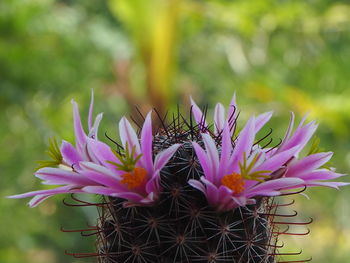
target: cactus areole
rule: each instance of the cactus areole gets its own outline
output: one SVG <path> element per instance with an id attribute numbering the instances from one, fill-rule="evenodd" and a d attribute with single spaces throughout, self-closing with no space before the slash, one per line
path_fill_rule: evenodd
<path id="1" fill-rule="evenodd" d="M 125 116 L 119 122 L 120 143 L 108 137 L 111 143 L 107 144 L 98 139 L 98 127 L 103 115 L 98 114 L 94 123 L 92 118 L 93 100 L 91 104 L 88 119 L 88 133 L 84 132 L 77 105 L 73 100 L 74 127 L 76 139 L 75 146 L 64 140 L 60 145 L 54 140 L 50 141 L 49 154 L 53 160 L 40 162 L 40 166 L 35 175 L 46 184 L 58 186 L 47 190 L 39 190 L 9 197 L 14 198 L 33 197 L 29 204 L 32 208 L 53 195 L 70 192 L 77 204 L 65 204 L 73 206 L 97 206 L 100 214 L 95 227 L 81 231 L 92 231 L 97 240 L 96 252 L 90 253 L 66 253 L 80 258 L 96 257 L 97 261 L 105 263 L 144 262 L 156 263 L 181 262 L 226 262 L 243 263 L 288 262 L 308 262 L 312 259 L 296 259 L 301 253 L 278 253 L 283 244 L 277 241 L 280 235 L 307 235 L 306 226 L 294 234 L 289 231 L 288 225 L 305 226 L 313 221 L 298 222 L 291 220 L 297 213 L 288 213 L 280 207 L 287 207 L 293 204 L 274 197 L 297 194 L 312 186 L 324 186 L 336 188 L 347 183 L 329 181 L 344 176 L 326 165 L 333 152 L 320 152 L 314 143 L 307 155 L 301 155 L 302 151 L 313 136 L 317 127 L 314 121 L 307 123 L 305 117 L 294 130 L 294 114 L 291 114 L 291 120 L 283 139 L 276 143 L 271 139 L 272 130 L 263 129 L 272 116 L 272 111 L 252 117 L 242 127 L 238 122 L 239 112 L 234 95 L 227 111 L 221 103 L 216 104 L 212 125 L 207 120 L 207 109 L 203 112 L 192 99 L 189 114 L 174 114 L 170 121 L 158 116 L 161 127 L 152 129 L 152 111 L 144 117 L 144 122 L 138 134 Z M 102 200 L 99 204 L 79 200 L 74 193 L 87 193 L 100 195 Z"/>

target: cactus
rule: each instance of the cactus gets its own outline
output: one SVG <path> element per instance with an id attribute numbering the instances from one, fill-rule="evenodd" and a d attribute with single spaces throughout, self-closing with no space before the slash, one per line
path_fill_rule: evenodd
<path id="1" fill-rule="evenodd" d="M 97 257 L 99 263 L 130 262 L 148 262 L 153 263 L 168 262 L 197 262 L 201 263 L 230 262 L 272 263 L 277 261 L 278 236 L 287 232 L 279 232 L 278 224 L 289 224 L 283 221 L 276 224 L 276 218 L 293 217 L 297 214 L 285 215 L 277 214 L 278 209 L 281 204 L 276 203 L 274 198 L 260 197 L 256 204 L 236 208 L 229 211 L 219 211 L 209 205 L 204 194 L 187 183 L 191 179 L 198 179 L 202 176 L 203 172 L 191 142 L 196 141 L 203 146 L 199 125 L 188 124 L 180 119 L 184 119 L 180 114 L 168 125 L 159 130 L 154 138 L 153 149 L 154 154 L 158 153 L 176 143 L 181 143 L 182 145 L 161 171 L 161 180 L 162 192 L 157 203 L 151 206 L 137 206 L 125 207 L 123 204 L 125 200 L 120 198 L 105 197 L 103 202 L 96 204 L 100 211 L 100 216 L 96 229 L 91 230 L 97 235 L 97 253 L 89 254 L 70 254 L 76 257 L 83 257 L 90 256 Z M 221 138 L 212 134 L 217 144 L 221 145 Z M 311 222 L 305 222 L 298 225 L 305 225 Z M 264 138 L 266 140 L 270 133 Z M 310 259 L 299 262 L 306 262 Z"/>
<path id="2" fill-rule="evenodd" d="M 234 96 L 225 118 L 225 110 L 221 104 L 216 104 L 213 127 L 207 124 L 207 117 L 192 100 L 191 112 L 189 120 L 179 113 L 168 123 L 157 113 L 162 126 L 152 133 L 151 111 L 145 118 L 139 137 L 125 117 L 119 123 L 121 144 L 108 137 L 115 146 L 111 148 L 97 139 L 97 129 L 102 115 L 98 115 L 92 126 L 92 112 L 89 113 L 89 134 L 85 134 L 81 124 L 77 106 L 74 102 L 74 124 L 77 143 L 75 147 L 64 140 L 59 150 L 56 142 L 52 161 L 42 161 L 36 175 L 46 183 L 64 185 L 53 189 L 36 191 L 14 196 L 12 198 L 34 197 L 29 204 L 35 206 L 51 196 L 60 193 L 71 193 L 75 203 L 64 202 L 69 206 L 97 206 L 100 216 L 95 227 L 76 231 L 88 236 L 96 235 L 97 244 L 95 253 L 66 253 L 80 258 L 96 257 L 100 263 L 131 262 L 149 263 L 174 262 L 229 262 L 240 263 L 307 262 L 312 259 L 282 261 L 281 256 L 295 256 L 301 253 L 279 253 L 278 249 L 282 247 L 278 242 L 280 235 L 305 235 L 309 233 L 290 233 L 288 225 L 307 225 L 313 221 L 296 223 L 285 219 L 295 217 L 297 213 L 285 214 L 279 211 L 280 207 L 291 206 L 293 202 L 282 204 L 275 197 L 301 193 L 309 186 L 327 186 L 336 188 L 347 183 L 324 181 L 342 176 L 326 166 L 333 153 L 320 153 L 314 145 L 306 157 L 300 158 L 300 152 L 313 135 L 318 126 L 313 122 L 305 124 L 303 119 L 293 134 L 294 114 L 284 138 L 275 146 L 270 138 L 272 130 L 257 140 L 256 134 L 272 118 L 270 112 L 250 118 L 241 131 L 237 133 L 238 112 Z M 100 203 L 91 203 L 77 199 L 74 193 L 91 193 L 103 196 Z"/>

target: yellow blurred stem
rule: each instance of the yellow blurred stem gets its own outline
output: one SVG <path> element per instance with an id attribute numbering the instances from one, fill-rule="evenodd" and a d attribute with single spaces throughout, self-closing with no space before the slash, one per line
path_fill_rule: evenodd
<path id="1" fill-rule="evenodd" d="M 148 99 L 152 106 L 157 108 L 160 113 L 164 114 L 169 104 L 169 100 L 171 96 L 170 82 L 174 69 L 174 57 L 177 34 L 179 29 L 178 24 L 181 4 L 182 0 L 110 0 L 110 7 L 118 19 L 122 21 L 131 33 L 140 57 L 145 68 L 147 92 Z"/>

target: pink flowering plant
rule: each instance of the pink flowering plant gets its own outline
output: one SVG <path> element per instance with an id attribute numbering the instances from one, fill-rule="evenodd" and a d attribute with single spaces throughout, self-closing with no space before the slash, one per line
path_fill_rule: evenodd
<path id="1" fill-rule="evenodd" d="M 93 101 L 92 99 L 88 119 L 89 133 L 86 135 L 82 125 L 76 102 L 72 100 L 73 108 L 74 126 L 76 142 L 76 147 L 63 140 L 60 149 L 53 144 L 50 150 L 52 156 L 57 160 L 53 164 L 59 167 L 45 167 L 39 169 L 34 175 L 43 180 L 42 184 L 53 185 L 64 185 L 53 189 L 35 191 L 13 196 L 10 198 L 21 198 L 35 196 L 28 204 L 33 207 L 39 204 L 52 195 L 63 193 L 92 193 L 123 198 L 129 202 L 136 204 L 151 204 L 157 200 L 160 190 L 159 177 L 160 171 L 176 151 L 180 144 L 175 144 L 157 154 L 153 161 L 152 150 L 152 129 L 151 112 L 148 113 L 141 131 L 141 136 L 140 140 L 128 120 L 124 117 L 120 120 L 119 125 L 120 137 L 123 147 L 121 154 L 114 151 L 106 144 L 97 139 L 97 133 L 99 124 L 102 118 L 102 113 L 97 116 L 94 125 L 92 125 L 92 117 Z M 48 163 L 43 162 L 43 167 Z"/>
<path id="2" fill-rule="evenodd" d="M 76 102 L 72 100 L 75 138 L 75 145 L 63 140 L 60 145 L 52 139 L 48 151 L 53 160 L 40 162 L 40 167 L 34 174 L 46 185 L 51 185 L 56 187 L 12 196 L 9 198 L 21 198 L 32 197 L 29 206 L 34 207 L 53 195 L 68 193 L 96 194 L 104 197 L 104 202 L 96 205 L 104 211 L 96 226 L 99 244 L 97 252 L 92 254 L 104 262 L 258 262 L 263 263 L 274 262 L 278 256 L 277 244 L 279 232 L 273 218 L 282 215 L 277 212 L 278 205 L 272 197 L 300 193 L 308 187 L 324 186 L 338 189 L 348 183 L 332 181 L 344 175 L 327 166 L 333 152 L 320 152 L 316 144 L 312 145 L 310 152 L 305 156 L 301 153 L 314 135 L 317 128 L 315 121 L 307 123 L 305 116 L 293 132 L 295 117 L 291 112 L 291 119 L 285 135 L 278 145 L 270 146 L 272 142 L 262 143 L 270 136 L 271 132 L 261 138 L 257 135 L 272 117 L 272 112 L 250 117 L 239 133 L 238 122 L 239 112 L 234 94 L 227 111 L 221 103 L 216 104 L 212 126 L 207 119 L 207 110 L 202 111 L 192 99 L 189 120 L 179 113 L 168 124 L 159 116 L 162 127 L 152 129 L 152 110 L 146 115 L 140 131 L 136 131 L 125 116 L 119 122 L 120 143 L 113 141 L 114 148 L 98 139 L 98 128 L 103 115 L 99 113 L 93 123 L 93 96 L 88 116 L 88 133 L 84 130 Z"/>
<path id="3" fill-rule="evenodd" d="M 314 121 L 304 125 L 306 117 L 302 120 L 293 135 L 294 114 L 291 112 L 291 122 L 284 138 L 278 147 L 270 148 L 262 148 L 255 140 L 256 134 L 271 118 L 272 112 L 262 114 L 257 117 L 252 116 L 237 137 L 233 148 L 231 136 L 236 124 L 230 127 L 229 120 L 235 118 L 236 105 L 234 96 L 231 102 L 231 108 L 235 109 L 228 112 L 228 119 L 225 119 L 224 108 L 220 103 L 216 104 L 214 117 L 215 135 L 221 134 L 221 146 L 217 147 L 213 138 L 209 133 L 208 126 L 202 112 L 192 99 L 191 99 L 195 119 L 200 127 L 208 132 L 202 133 L 202 138 L 205 148 L 204 150 L 196 141 L 192 143 L 205 175 L 198 180 L 191 179 L 188 183 L 205 194 L 210 205 L 217 207 L 221 210 L 229 210 L 236 207 L 256 203 L 256 196 L 280 196 L 284 191 L 305 186 L 325 186 L 337 188 L 347 183 L 326 181 L 330 179 L 335 179 L 344 175 L 336 173 L 334 168 L 328 169 L 322 168 L 332 157 L 333 152 L 315 153 L 303 158 L 298 155 L 313 135 L 317 127 Z"/>

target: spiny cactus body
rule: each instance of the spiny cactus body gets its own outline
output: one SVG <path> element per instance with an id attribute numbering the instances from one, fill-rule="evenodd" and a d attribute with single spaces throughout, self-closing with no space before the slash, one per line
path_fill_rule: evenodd
<path id="1" fill-rule="evenodd" d="M 73 198 L 79 204 L 66 204 L 72 206 L 97 206 L 101 215 L 96 226 L 81 231 L 83 235 L 97 235 L 97 251 L 93 253 L 66 253 L 78 257 L 96 257 L 100 263 L 162 263 L 198 262 L 268 263 L 307 262 L 312 259 L 283 261 L 280 256 L 296 256 L 301 253 L 279 253 L 278 249 L 284 246 L 278 243 L 279 235 L 304 235 L 309 233 L 290 233 L 288 225 L 308 225 L 311 221 L 302 223 L 286 221 L 297 213 L 285 214 L 278 211 L 280 207 L 288 206 L 293 203 L 279 204 L 273 197 L 300 193 L 310 186 L 326 186 L 336 188 L 347 183 L 328 181 L 342 176 L 326 165 L 332 156 L 332 152 L 319 152 L 317 145 L 313 145 L 307 156 L 301 157 L 300 153 L 313 135 L 317 127 L 315 122 L 305 123 L 305 117 L 293 133 L 294 117 L 292 113 L 290 124 L 284 137 L 279 143 L 273 144 L 271 137 L 272 129 L 260 138 L 257 134 L 272 116 L 272 112 L 251 117 L 239 133 L 237 127 L 238 111 L 234 96 L 225 118 L 225 108 L 219 102 L 214 109 L 214 125 L 207 125 L 206 116 L 192 100 L 189 121 L 179 113 L 168 123 L 157 114 L 162 125 L 154 131 L 152 127 L 152 111 L 143 117 L 144 123 L 138 135 L 124 116 L 119 123 L 120 143 L 108 137 L 114 143 L 113 148 L 97 139 L 97 131 L 102 115 L 98 115 L 93 125 L 91 104 L 89 115 L 89 131 L 86 135 L 82 126 L 77 106 L 74 101 L 74 126 L 76 138 L 76 147 L 63 140 L 60 149 L 56 143 L 50 143 L 50 156 L 55 160 L 42 162 L 36 174 L 45 184 L 60 185 L 54 189 L 35 191 L 11 197 L 20 198 L 34 196 L 29 205 L 33 207 L 53 195 L 61 193 L 71 193 Z M 94 204 L 77 199 L 73 193 L 90 193 L 102 196 L 103 202 Z"/>

